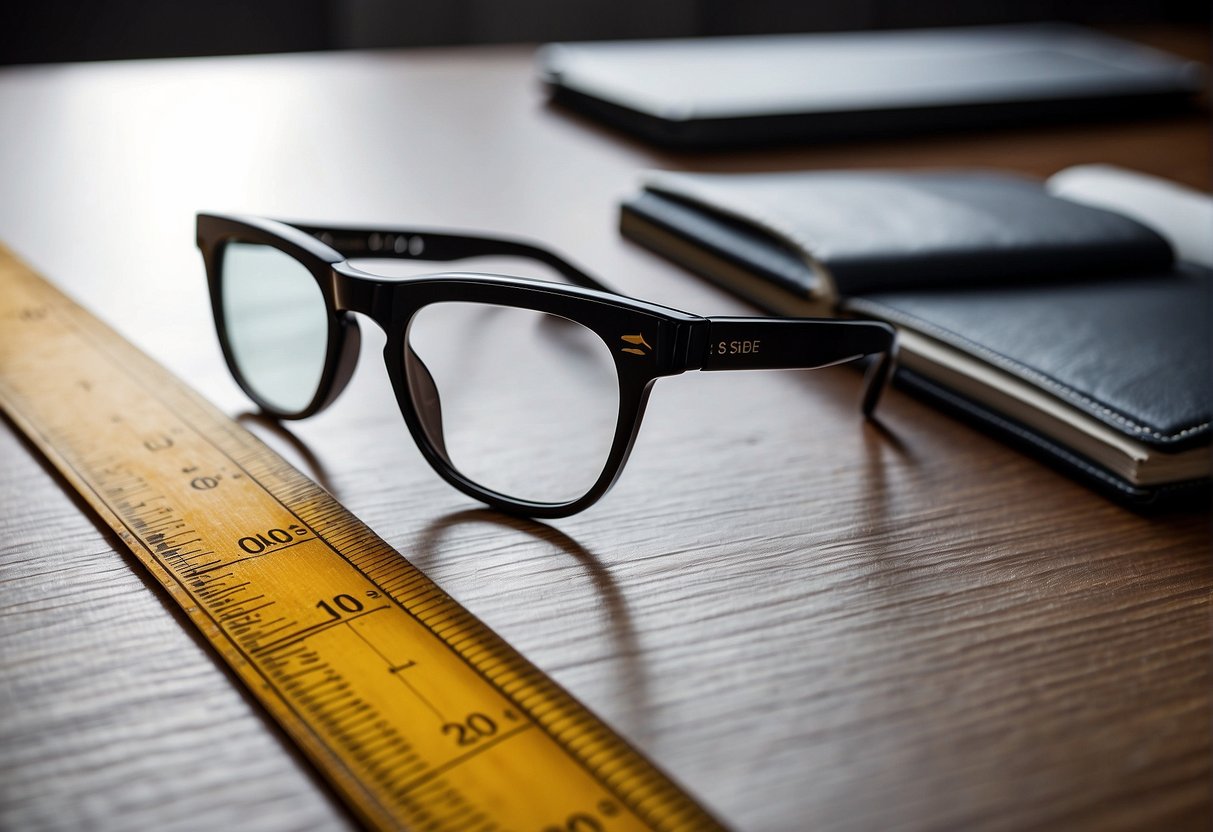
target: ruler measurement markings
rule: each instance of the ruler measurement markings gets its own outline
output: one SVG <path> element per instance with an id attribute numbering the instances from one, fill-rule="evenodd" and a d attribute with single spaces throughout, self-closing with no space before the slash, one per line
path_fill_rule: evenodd
<path id="1" fill-rule="evenodd" d="M 323 536 L 318 535 L 313 527 L 295 513 L 284 503 L 274 495 L 273 491 L 258 481 L 258 483 L 266 494 L 276 499 L 284 510 L 291 512 L 294 517 L 307 525 L 311 532 L 316 535 L 316 539 L 326 544 L 332 553 L 345 560 L 349 560 L 341 550 L 333 545 Z M 246 474 L 254 479 L 236 458 L 220 447 L 207 437 L 194 425 L 182 417 L 182 423 L 190 427 L 193 431 L 226 456 Z M 146 389 L 155 396 L 157 391 L 147 385 L 145 380 L 136 374 L 134 370 L 128 367 L 111 355 L 111 359 L 118 368 L 130 375 L 135 382 Z M 406 573 L 413 572 L 420 583 L 428 583 L 431 590 L 437 590 L 433 594 L 440 595 L 443 600 L 449 600 L 449 597 L 423 575 L 402 563 L 401 571 Z M 370 532 L 358 521 L 354 520 L 347 534 L 361 538 L 365 538 L 365 532 Z M 389 548 L 380 553 L 385 560 L 392 560 L 399 561 L 400 557 L 398 553 Z M 309 491 L 315 488 L 311 482 L 300 482 L 298 486 L 300 491 Z M 335 517 L 343 513 L 339 506 L 334 506 L 331 511 Z M 413 610 L 407 605 L 402 603 L 401 608 L 413 615 Z M 359 571 L 365 573 L 360 564 L 350 563 Z M 373 548 L 378 552 L 386 547 L 377 546 Z M 231 436 L 235 436 L 231 430 L 226 432 Z M 463 658 L 456 649 L 456 654 Z M 161 403 L 167 406 L 167 402 Z M 98 347 L 104 348 L 103 344 Z M 433 630 L 436 634 L 438 630 Z"/>
<path id="2" fill-rule="evenodd" d="M 48 447 L 53 447 L 63 461 L 70 469 L 79 490 L 86 493 L 91 492 L 97 497 L 100 505 L 118 508 L 105 499 L 104 489 L 100 492 L 94 488 L 84 472 L 92 469 L 87 460 L 81 459 L 78 449 L 80 441 L 77 437 L 60 437 L 60 442 L 52 444 L 51 439 L 36 428 L 33 417 L 23 413 L 24 421 L 33 433 L 42 435 Z M 110 517 L 126 529 L 127 539 L 135 541 L 147 554 L 153 563 L 161 562 L 156 553 L 142 538 L 126 517 L 111 510 Z M 161 581 L 171 589 L 174 582 L 187 597 L 193 596 L 171 568 L 164 567 L 163 573 L 173 579 L 172 583 Z M 238 670 L 244 668 L 258 673 L 262 671 L 245 655 L 242 662 L 234 663 Z M 363 798 L 378 805 L 378 800 L 373 793 L 364 790 Z M 6 397 L 6 403 L 20 412 L 11 392 Z M 347 772 L 347 784 L 359 784 L 353 772 Z M 296 713 L 297 727 L 306 727 L 307 723 Z M 271 679 L 262 675 L 270 691 L 275 689 Z M 381 816 L 389 816 L 388 807 L 379 807 Z M 279 697 L 285 706 L 294 710 L 286 697 Z M 217 622 L 211 621 L 217 631 L 222 632 L 222 628 Z M 127 471 L 127 475 L 132 481 L 138 478 L 132 473 Z M 239 644 L 227 639 L 228 643 L 238 648 Z M 106 470 L 94 471 L 94 475 L 103 474 Z M 190 606 L 182 602 L 188 613 Z M 318 736 L 314 741 L 323 742 Z"/>
<path id="3" fill-rule="evenodd" d="M 381 658 L 389 668 L 389 670 L 395 678 L 438 718 L 440 723 L 445 723 L 449 721 L 445 715 L 407 679 L 401 675 L 401 671 L 415 667 L 416 663 L 410 660 L 406 666 L 398 666 L 393 663 L 390 658 L 386 655 L 356 627 L 350 626 L 351 631 Z"/>
<path id="4" fill-rule="evenodd" d="M 600 799 L 587 796 L 586 807 L 613 805 L 611 829 L 624 821 L 623 810 L 656 826 L 693 823 L 702 828 L 716 823 L 637 754 L 568 698 L 566 693 L 509 648 L 319 488 L 188 390 L 169 387 L 164 398 L 151 379 L 162 381 L 167 372 L 75 306 L 33 277 L 21 276 L 38 305 L 16 310 L 19 320 L 65 322 L 135 388 L 157 402 L 170 418 L 160 423 L 147 411 L 111 414 L 110 421 L 152 455 L 192 450 L 195 457 L 180 468 L 182 474 L 201 471 L 192 483 L 198 494 L 183 493 L 179 482 L 169 487 L 189 505 L 206 505 L 208 492 L 250 488 L 273 505 L 258 505 L 258 519 L 293 518 L 313 536 L 254 556 L 233 557 L 232 542 L 197 535 L 137 473 L 126 468 L 123 452 L 89 458 L 80 451 L 96 441 L 88 426 L 67 441 L 44 430 L 48 414 L 23 414 L 11 384 L 4 378 L 0 390 L 17 423 L 59 464 L 61 470 L 130 545 L 255 692 L 280 704 L 270 712 L 287 720 L 287 729 L 325 769 L 366 819 L 385 828 L 406 815 L 427 827 L 445 817 L 489 817 L 471 808 L 460 791 L 433 769 L 452 772 L 530 734 L 556 744 L 572 765 L 606 790 Z M 351 680 L 327 666 L 317 652 L 303 645 L 335 638 L 337 632 L 355 632 L 385 673 L 410 686 L 399 663 L 379 650 L 362 629 L 379 612 L 411 622 L 404 628 L 458 659 L 460 667 L 487 686 L 478 705 L 495 714 L 512 713 L 523 721 L 463 754 L 448 755 L 447 761 L 414 759 L 431 770 L 385 798 L 405 814 L 390 810 L 344 761 L 324 751 L 340 733 L 359 756 L 378 756 L 380 746 L 404 754 L 403 740 L 384 741 L 384 729 L 392 727 L 374 701 L 351 701 Z M 319 548 L 352 571 L 353 584 L 329 584 L 349 599 L 371 587 L 390 602 L 346 616 L 350 620 L 307 624 L 286 616 L 269 617 L 276 600 L 253 606 L 257 581 L 268 581 L 272 595 L 287 591 L 265 572 L 286 547 L 303 553 L 296 565 L 337 580 L 345 573 L 325 567 L 304 551 Z M 318 674 L 336 691 L 333 701 L 347 700 L 339 713 L 328 712 L 327 741 L 291 702 L 303 679 Z M 632 772 L 632 780 L 653 781 L 670 799 L 655 811 L 650 806 L 651 788 L 629 793 L 618 788 L 616 772 Z M 313 717 L 330 704 L 311 686 L 299 701 Z M 587 758 L 575 752 L 568 732 L 588 725 L 581 738 L 600 750 Z M 409 788 L 444 795 L 441 804 L 420 805 L 407 797 Z M 97 378 L 76 378 L 71 384 L 84 395 L 98 392 Z M 89 478 L 100 476 L 110 488 L 94 488 Z M 11 348 L 4 356 L 6 364 L 21 363 Z M 307 602 L 296 597 L 290 608 L 306 608 Z M 39 293 L 52 295 L 56 303 L 44 302 Z M 605 749 L 610 765 L 597 762 Z M 197 442 L 177 432 L 183 426 Z M 259 675 L 269 687 L 252 684 Z M 269 626 L 277 637 L 267 642 Z"/>

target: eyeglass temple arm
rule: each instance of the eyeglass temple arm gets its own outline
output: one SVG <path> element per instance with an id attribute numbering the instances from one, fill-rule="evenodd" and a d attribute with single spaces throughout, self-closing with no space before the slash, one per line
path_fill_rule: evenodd
<path id="1" fill-rule="evenodd" d="M 479 236 L 469 236 L 424 230 L 394 229 L 370 229 L 292 224 L 296 228 L 319 239 L 347 257 L 371 257 L 442 262 L 482 256 L 509 256 L 531 259 L 551 267 L 575 285 L 610 292 L 615 291 L 553 252 L 536 245 L 517 240 Z"/>
<path id="2" fill-rule="evenodd" d="M 895 368 L 897 345 L 896 333 L 892 327 L 881 322 L 823 319 L 791 319 L 708 317 L 707 339 L 701 369 L 706 371 L 721 370 L 820 368 L 873 355 L 881 356 L 868 369 L 865 379 L 862 407 L 865 416 L 871 416 Z"/>

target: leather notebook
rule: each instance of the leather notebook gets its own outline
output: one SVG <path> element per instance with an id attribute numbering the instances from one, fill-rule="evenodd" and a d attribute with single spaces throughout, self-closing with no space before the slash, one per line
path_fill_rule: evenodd
<path id="1" fill-rule="evenodd" d="M 623 205 L 620 227 L 626 236 L 731 289 L 768 311 L 797 316 L 846 315 L 881 319 L 897 326 L 902 347 L 897 382 L 953 412 L 962 413 L 1121 499 L 1143 503 L 1208 488 L 1213 371 L 1210 353 L 1213 199 L 1161 181 L 1100 165 L 1065 170 L 1047 183 L 988 171 L 860 171 L 725 175 L 654 172 L 646 177 L 643 191 Z"/>
<path id="2" fill-rule="evenodd" d="M 1115 118 L 1191 106 L 1207 75 L 1199 64 L 1078 26 L 1056 23 L 891 31 L 801 34 L 549 44 L 538 52 L 538 68 L 553 101 L 658 144 L 685 148 L 853 138 L 863 136 L 1098 117 Z"/>

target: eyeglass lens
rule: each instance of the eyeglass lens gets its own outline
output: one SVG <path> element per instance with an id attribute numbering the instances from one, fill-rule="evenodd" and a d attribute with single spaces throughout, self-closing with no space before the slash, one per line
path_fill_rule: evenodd
<path id="1" fill-rule="evenodd" d="M 223 249 L 221 296 L 222 314 L 230 351 L 244 381 L 261 400 L 287 415 L 304 410 L 315 397 L 325 364 L 329 322 L 323 297 L 312 275 L 299 261 L 274 247 L 244 242 L 229 242 Z"/>
<path id="2" fill-rule="evenodd" d="M 433 444 L 444 451 L 452 467 L 477 484 L 515 499 L 548 503 L 566 502 L 579 498 L 591 488 L 605 468 L 618 422 L 619 384 L 614 359 L 607 345 L 594 331 L 566 319 L 526 309 L 465 302 L 439 302 L 422 307 L 414 316 L 408 331 L 405 360 L 414 403 Z"/>

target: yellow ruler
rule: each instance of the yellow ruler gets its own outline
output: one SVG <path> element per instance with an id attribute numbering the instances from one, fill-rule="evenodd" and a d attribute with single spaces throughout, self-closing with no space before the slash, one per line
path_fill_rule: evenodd
<path id="1" fill-rule="evenodd" d="M 322 489 L 0 246 L 0 400 L 6 412 L 161 583 L 237 675 L 369 826 L 387 829 L 486 829 L 576 832 L 720 828 L 718 823 L 642 756 L 434 584 Z"/>

